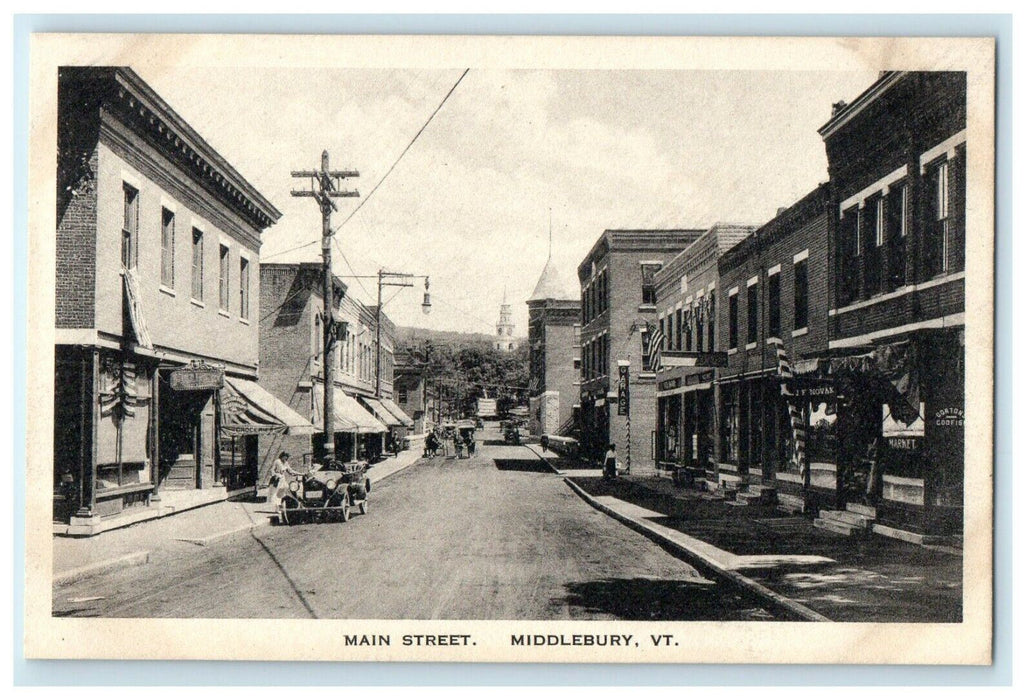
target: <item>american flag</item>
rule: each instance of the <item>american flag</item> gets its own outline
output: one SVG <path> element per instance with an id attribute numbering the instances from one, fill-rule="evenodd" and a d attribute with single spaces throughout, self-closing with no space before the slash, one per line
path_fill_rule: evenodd
<path id="1" fill-rule="evenodd" d="M 791 460 L 802 473 L 804 463 L 804 452 L 806 436 L 806 429 L 801 408 L 790 400 L 787 401 L 792 435 L 791 441 L 792 451 Z M 789 386 L 789 381 L 794 376 L 781 339 L 776 337 L 769 340 L 775 348 L 778 367 L 777 372 L 781 382 L 781 394 L 791 399 L 794 395 Z"/>
<path id="2" fill-rule="evenodd" d="M 661 369 L 661 350 L 665 340 L 665 336 L 658 326 L 648 323 L 646 327 L 647 339 L 648 371 L 657 372 Z"/>

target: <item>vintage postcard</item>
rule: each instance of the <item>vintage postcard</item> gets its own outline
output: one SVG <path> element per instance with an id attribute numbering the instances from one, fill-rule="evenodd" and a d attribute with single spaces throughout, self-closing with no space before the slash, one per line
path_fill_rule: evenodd
<path id="1" fill-rule="evenodd" d="M 683 38 L 82 34 L 32 36 L 25 652 L 30 658 L 575 662 L 989 664 L 992 650 L 993 320 L 995 45 L 992 38 Z"/>

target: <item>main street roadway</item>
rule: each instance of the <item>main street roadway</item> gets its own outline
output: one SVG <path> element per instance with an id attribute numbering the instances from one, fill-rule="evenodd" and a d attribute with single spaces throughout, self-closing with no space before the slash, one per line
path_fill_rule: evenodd
<path id="1" fill-rule="evenodd" d="M 353 515 L 350 521 L 263 527 L 224 538 L 204 547 L 181 549 L 158 560 L 53 588 L 55 616 L 396 619 L 526 619 L 735 620 L 772 619 L 759 602 L 727 583 L 711 581 L 652 542 L 589 506 L 526 447 L 502 445 L 498 433 L 488 433 L 472 459 L 425 459 L 375 485 L 368 515 Z"/>

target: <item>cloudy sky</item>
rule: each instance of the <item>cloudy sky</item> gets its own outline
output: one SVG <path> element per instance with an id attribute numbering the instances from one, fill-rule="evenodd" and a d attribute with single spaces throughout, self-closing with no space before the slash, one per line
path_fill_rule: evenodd
<path id="1" fill-rule="evenodd" d="M 513 306 L 518 335 L 526 335 L 526 304 L 548 254 L 549 213 L 552 209 L 553 258 L 570 275 L 605 228 L 704 228 L 717 221 L 762 223 L 827 178 L 824 148 L 816 129 L 828 119 L 833 101 L 853 98 L 878 77 L 872 72 L 708 71 L 521 71 L 471 70 L 417 141 L 370 200 L 337 234 L 335 269 L 341 276 L 375 274 L 378 268 L 431 276 L 433 314 L 420 314 L 421 290 L 401 290 L 384 309 L 397 324 L 492 333 L 504 292 Z M 332 168 L 356 168 L 362 176 L 351 182 L 365 198 L 441 101 L 463 71 L 242 69 L 244 68 L 171 69 L 143 77 L 284 214 L 263 238 L 263 261 L 317 260 L 320 216 L 313 200 L 292 198 L 290 170 L 317 168 L 322 150 L 329 150 Z M 376 281 L 347 281 L 359 300 L 375 301 Z M 361 199 L 341 199 L 332 225 L 340 224 Z"/>

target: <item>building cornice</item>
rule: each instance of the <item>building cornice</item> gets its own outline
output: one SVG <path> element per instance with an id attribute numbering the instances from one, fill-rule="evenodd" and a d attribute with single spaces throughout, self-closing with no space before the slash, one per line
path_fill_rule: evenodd
<path id="1" fill-rule="evenodd" d="M 264 197 L 129 67 L 94 68 L 78 68 L 88 77 L 108 82 L 104 103 L 107 109 L 135 131 L 148 138 L 155 147 L 162 151 L 220 200 L 235 210 L 260 231 L 275 223 L 282 214 Z"/>
<path id="2" fill-rule="evenodd" d="M 873 102 L 886 92 L 890 88 L 904 78 L 907 72 L 903 71 L 887 71 L 858 97 L 850 103 L 838 111 L 823 125 L 817 130 L 824 141 L 862 112 Z"/>

